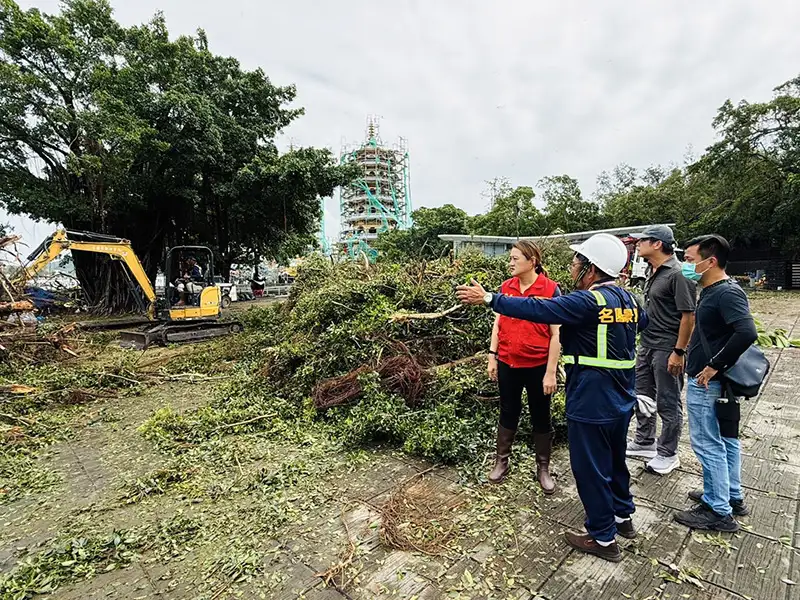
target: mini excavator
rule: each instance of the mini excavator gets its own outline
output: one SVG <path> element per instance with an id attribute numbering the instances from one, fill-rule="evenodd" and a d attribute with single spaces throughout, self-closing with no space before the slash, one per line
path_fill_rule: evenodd
<path id="1" fill-rule="evenodd" d="M 177 246 L 168 250 L 164 269 L 165 281 L 164 296 L 159 298 L 129 240 L 113 236 L 87 232 L 59 229 L 45 240 L 28 258 L 28 263 L 13 279 L 12 283 L 20 287 L 40 272 L 64 250 L 91 252 L 108 255 L 111 259 L 124 264 L 123 270 L 131 286 L 140 292 L 134 294 L 140 309 L 150 323 L 142 329 L 120 332 L 121 346 L 142 349 L 155 345 L 193 342 L 236 333 L 243 329 L 238 321 L 221 321 L 221 294 L 213 279 L 213 253 L 209 248 L 202 246 Z M 183 256 L 201 257 L 197 263 L 206 265 L 205 269 L 199 269 L 201 276 L 194 285 L 188 286 L 180 299 L 176 288 L 170 285 L 173 280 L 174 268 Z"/>

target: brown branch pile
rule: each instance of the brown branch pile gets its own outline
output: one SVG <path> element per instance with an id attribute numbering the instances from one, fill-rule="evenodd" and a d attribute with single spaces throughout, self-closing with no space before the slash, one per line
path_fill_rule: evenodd
<path id="1" fill-rule="evenodd" d="M 34 364 L 65 357 L 77 357 L 76 347 L 83 341 L 77 336 L 77 325 L 72 323 L 52 333 L 44 335 L 38 333 L 35 329 L 5 324 L 0 332 L 0 358 L 6 360 L 21 359 L 30 364 Z"/>
<path id="2" fill-rule="evenodd" d="M 436 485 L 440 481 L 435 477 L 424 478 L 421 474 L 399 487 L 389 498 L 381 508 L 382 517 L 380 530 L 381 542 L 388 547 L 405 551 L 415 551 L 434 556 L 440 556 L 447 553 L 448 547 L 458 534 L 457 511 L 466 501 L 458 494 Z"/>
<path id="3" fill-rule="evenodd" d="M 314 404 L 318 410 L 325 410 L 334 406 L 342 405 L 358 399 L 364 391 L 358 379 L 361 375 L 373 371 L 377 372 L 385 389 L 403 397 L 409 406 L 414 406 L 419 400 L 423 391 L 427 373 L 412 356 L 404 355 L 399 355 L 382 360 L 377 367 L 363 366 L 343 376 L 322 381 L 315 388 L 313 392 Z"/>

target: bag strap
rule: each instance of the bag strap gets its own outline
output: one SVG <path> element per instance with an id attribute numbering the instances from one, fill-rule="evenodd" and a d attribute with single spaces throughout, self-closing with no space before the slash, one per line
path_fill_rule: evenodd
<path id="1" fill-rule="evenodd" d="M 709 358 L 709 362 L 713 361 L 715 356 L 712 352 L 709 343 L 700 326 L 699 316 L 700 310 L 700 305 L 703 299 L 699 299 L 696 306 L 695 313 L 695 327 L 698 331 L 701 343 L 705 352 Z M 728 285 L 734 282 L 732 278 L 729 278 L 717 283 L 719 284 L 724 282 Z"/>
<path id="2" fill-rule="evenodd" d="M 711 351 L 710 345 L 700 326 L 699 315 L 700 302 L 698 302 L 696 307 L 695 316 L 696 321 L 695 326 L 698 331 L 701 343 L 703 347 L 704 351 L 708 357 L 709 362 L 713 359 L 713 355 Z"/>

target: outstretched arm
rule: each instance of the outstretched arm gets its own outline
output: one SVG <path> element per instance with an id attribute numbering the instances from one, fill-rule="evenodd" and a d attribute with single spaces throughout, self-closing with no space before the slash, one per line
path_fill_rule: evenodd
<path id="1" fill-rule="evenodd" d="M 577 292 L 564 296 L 541 300 L 529 297 L 512 297 L 493 293 L 489 304 L 496 313 L 503 315 L 539 323 L 576 325 L 597 319 L 597 303 L 589 293 Z M 456 294 L 461 302 L 467 304 L 482 304 L 487 294 L 481 285 L 473 280 L 472 285 L 467 285 L 458 286 Z"/>
<path id="2" fill-rule="evenodd" d="M 597 313 L 597 303 L 588 294 L 574 293 L 569 295 L 548 299 L 538 299 L 530 297 L 512 297 L 495 294 L 489 306 L 499 314 L 539 323 L 559 325 L 578 325 L 590 319 L 596 319 Z"/>

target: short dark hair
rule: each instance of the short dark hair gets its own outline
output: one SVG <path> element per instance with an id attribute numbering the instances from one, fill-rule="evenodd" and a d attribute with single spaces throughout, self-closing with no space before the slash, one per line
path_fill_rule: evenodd
<path id="1" fill-rule="evenodd" d="M 730 243 L 723 237 L 716 234 L 710 234 L 696 237 L 692 239 L 685 244 L 685 249 L 694 246 L 698 246 L 698 252 L 703 259 L 707 259 L 711 257 L 715 257 L 721 269 L 726 268 L 730 252 Z"/>

